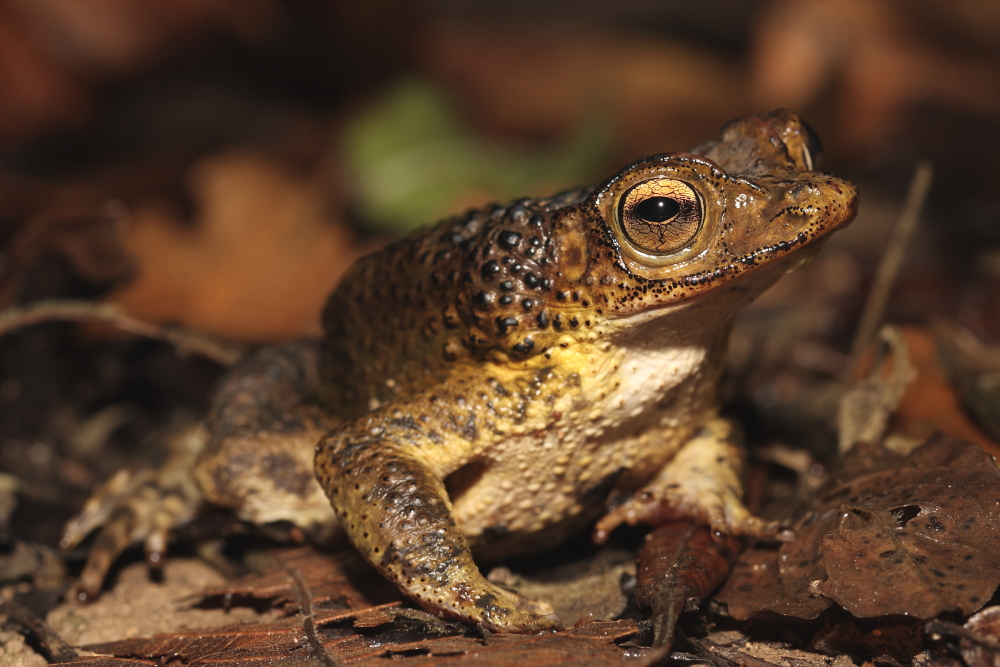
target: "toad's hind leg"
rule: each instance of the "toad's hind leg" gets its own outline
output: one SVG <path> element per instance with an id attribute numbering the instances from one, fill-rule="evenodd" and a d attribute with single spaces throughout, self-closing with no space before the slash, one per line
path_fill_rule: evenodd
<path id="1" fill-rule="evenodd" d="M 99 529 L 75 592 L 82 599 L 96 597 L 113 562 L 132 542 L 144 541 L 149 562 L 161 564 L 169 531 L 193 519 L 203 499 L 234 509 L 242 518 L 258 523 L 287 520 L 322 538 L 336 526 L 331 509 L 312 472 L 312 461 L 315 444 L 330 425 L 323 415 L 309 404 L 308 398 L 315 393 L 316 344 L 300 341 L 277 348 L 265 348 L 237 365 L 224 377 L 216 393 L 209 418 L 204 423 L 171 430 L 159 438 L 153 458 L 120 471 L 96 490 L 79 515 L 67 522 L 61 542 L 64 549 L 78 545 L 92 530 Z"/>
<path id="2" fill-rule="evenodd" d="M 424 608 L 450 618 L 481 625 L 495 632 L 528 632 L 562 627 L 548 605 L 532 603 L 497 587 L 484 578 L 473 561 L 468 542 L 457 526 L 443 481 L 443 474 L 431 466 L 456 467 L 461 453 L 447 454 L 448 445 L 428 439 L 426 432 L 405 420 L 375 416 L 352 423 L 325 436 L 316 454 L 316 474 L 333 504 L 337 517 L 352 543 L 374 567 Z M 434 463 L 427 461 L 432 455 L 437 459 Z"/>
<path id="3" fill-rule="evenodd" d="M 195 476 L 207 502 L 232 509 L 240 518 L 258 525 L 280 522 L 292 524 L 314 539 L 325 540 L 337 532 L 337 525 L 330 504 L 315 478 L 313 467 L 315 448 L 321 437 L 335 422 L 314 403 L 318 385 L 318 346 L 312 341 L 300 341 L 273 348 L 264 348 L 227 375 L 216 392 L 206 424 L 210 435 L 208 444 L 195 469 Z"/>
<path id="4" fill-rule="evenodd" d="M 88 555 L 88 559 L 72 592 L 72 596 L 84 602 L 97 596 L 112 565 L 125 548 L 134 542 L 144 542 L 148 562 L 155 566 L 161 565 L 170 529 L 188 522 L 195 514 L 201 502 L 201 494 L 191 474 L 196 459 L 206 442 L 206 433 L 201 423 L 175 427 L 149 446 L 155 460 L 125 467 L 95 490 L 80 513 L 67 522 L 60 541 L 61 548 L 69 549 L 77 545 L 93 530 L 100 529 Z"/>

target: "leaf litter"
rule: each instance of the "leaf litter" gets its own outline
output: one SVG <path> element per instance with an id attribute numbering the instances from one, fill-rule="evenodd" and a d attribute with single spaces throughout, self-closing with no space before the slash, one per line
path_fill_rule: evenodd
<path id="1" fill-rule="evenodd" d="M 970 615 L 989 600 L 1000 581 L 1000 473 L 991 457 L 974 444 L 939 434 L 904 457 L 879 446 L 861 442 L 844 459 L 842 465 L 816 497 L 816 503 L 794 524 L 797 540 L 777 547 L 753 547 L 736 564 L 733 575 L 718 595 L 735 619 L 745 619 L 762 610 L 811 619 L 835 602 L 857 617 L 904 614 L 926 619 L 951 610 Z"/>
<path id="2" fill-rule="evenodd" d="M 269 183 L 275 179 L 268 177 L 254 179 L 254 169 L 256 158 L 247 160 L 223 159 L 217 157 L 206 159 L 192 179 L 196 184 L 200 182 L 203 187 L 195 188 L 193 194 L 204 214 L 198 215 L 194 226 L 187 224 L 169 211 L 155 210 L 141 206 L 135 209 L 138 218 L 145 228 L 129 230 L 128 234 L 129 248 L 128 259 L 137 258 L 139 267 L 143 271 L 137 281 L 116 291 L 112 298 L 116 301 L 121 300 L 125 306 L 138 309 L 149 308 L 142 316 L 159 321 L 172 321 L 183 320 L 189 326 L 239 338 L 268 339 L 287 335 L 288 331 L 301 332 L 315 326 L 314 311 L 305 306 L 292 308 L 282 303 L 281 317 L 274 318 L 280 325 L 268 324 L 269 328 L 260 330 L 259 318 L 239 321 L 231 330 L 228 324 L 233 318 L 219 305 L 241 301 L 242 292 L 227 291 L 224 286 L 213 285 L 213 269 L 216 264 L 225 264 L 236 268 L 236 274 L 245 276 L 259 270 L 261 256 L 256 255 L 248 261 L 233 259 L 223 254 L 208 252 L 214 245 L 216 251 L 230 247 L 237 248 L 237 242 L 261 240 L 259 244 L 253 243 L 252 247 L 277 245 L 274 241 L 280 241 L 280 231 L 283 225 L 276 225 L 274 230 L 254 226 L 249 234 L 233 234 L 224 238 L 220 231 L 228 232 L 231 226 L 223 223 L 241 217 L 217 204 L 226 200 L 225 192 L 250 192 L 258 194 L 256 210 L 280 212 L 284 210 L 281 205 L 306 204 L 315 199 L 315 189 L 310 186 L 301 192 L 293 188 L 274 192 L 265 188 L 253 187 L 255 183 Z M 836 545 L 826 538 L 831 534 L 815 528 L 791 554 L 801 556 L 803 560 L 797 560 L 798 571 L 790 564 L 790 573 L 798 575 L 787 579 L 777 567 L 768 567 L 772 554 L 785 546 L 758 546 L 744 554 L 745 559 L 759 558 L 749 570 L 774 576 L 774 581 L 786 589 L 782 594 L 785 598 L 803 606 L 820 605 L 818 613 L 830 605 L 828 595 L 834 595 L 823 588 L 822 584 L 833 580 L 831 561 Z M 856 509 L 862 514 L 849 516 L 842 526 L 838 523 L 835 531 L 850 530 L 864 536 L 864 530 L 873 527 L 889 532 L 892 537 L 900 537 L 894 531 L 901 527 L 907 540 L 899 539 L 909 545 L 921 544 L 920 540 L 936 537 L 936 533 L 930 529 L 918 530 L 916 526 L 923 521 L 932 526 L 930 511 L 935 511 L 934 519 L 946 528 L 945 532 L 955 532 L 959 524 L 941 519 L 943 509 L 939 507 L 928 508 L 932 501 L 942 503 L 941 492 L 936 496 L 924 493 L 926 484 L 917 484 L 917 502 L 912 498 L 904 498 L 899 501 L 907 503 L 887 510 L 869 498 L 866 504 L 860 500 L 853 504 L 847 504 L 852 510 Z M 702 640 L 688 638 L 688 650 L 700 644 L 702 650 L 698 653 L 705 659 L 712 658 L 716 664 L 765 665 L 778 664 L 798 666 L 841 663 L 847 667 L 851 660 L 843 655 L 834 660 L 804 652 L 795 653 L 791 650 L 772 650 L 759 644 L 747 643 L 738 649 L 722 643 L 723 632 L 717 632 Z M 326 581 L 320 581 L 307 573 L 305 566 L 299 567 L 315 596 L 315 604 L 319 606 L 341 606 L 347 609 L 362 608 L 369 603 L 377 606 L 374 600 L 359 592 L 353 593 L 350 585 L 351 576 L 335 569 L 343 564 L 334 562 L 334 571 Z M 866 637 L 875 636 L 876 632 L 867 630 L 859 623 L 839 622 L 834 630 L 822 636 L 822 646 L 816 645 L 817 650 L 851 652 L 857 655 L 890 656 L 897 661 L 906 660 L 908 654 L 891 654 L 872 642 L 865 653 L 857 648 L 867 641 Z M 304 235 L 318 248 L 317 254 L 328 253 L 338 265 L 342 255 L 352 253 L 350 241 L 345 241 L 330 229 L 337 220 L 327 220 L 318 207 L 314 207 L 306 217 L 311 220 L 323 219 L 327 224 L 311 226 L 311 234 Z M 416 616 L 422 612 L 402 607 L 381 606 L 367 614 L 360 614 L 350 620 L 354 629 L 379 630 L 382 638 L 391 637 L 401 640 L 405 639 L 402 630 L 397 629 L 390 631 L 397 633 L 390 635 L 385 626 L 389 624 L 401 624 L 401 617 L 397 612 L 408 612 Z M 717 111 L 720 107 L 719 100 L 729 100 L 728 104 L 734 104 L 743 97 L 739 93 L 734 97 L 732 91 L 737 88 L 738 72 L 728 70 L 734 85 L 721 85 L 722 77 L 704 75 L 701 69 L 674 66 L 667 69 L 667 73 L 685 74 L 694 71 L 699 75 L 689 77 L 700 86 L 710 85 L 719 93 L 712 103 L 704 105 Z M 271 591 L 265 596 L 266 586 L 258 584 L 253 596 L 271 600 L 288 614 L 300 614 L 296 585 L 291 582 L 287 573 L 281 573 L 274 578 L 283 579 L 284 583 L 273 581 Z M 594 40 L 572 39 L 582 55 L 586 55 L 599 63 L 616 77 L 614 80 L 618 86 L 628 83 L 620 80 L 619 72 L 629 69 L 609 56 L 625 51 L 621 47 L 629 44 L 614 44 L 614 49 L 594 48 Z M 640 574 L 640 579 L 647 575 L 646 585 L 656 588 L 656 577 L 672 577 L 677 574 L 669 569 L 671 564 L 682 560 L 677 553 L 659 543 L 660 548 L 672 555 Z M 504 34 L 501 41 L 512 52 L 517 51 L 528 54 L 532 71 L 536 71 L 548 90 L 559 89 L 548 84 L 552 79 L 545 68 L 538 65 L 538 55 L 535 49 L 524 49 L 518 44 L 512 45 L 508 35 Z M 491 56 L 490 48 L 484 48 L 482 36 L 463 30 L 452 30 L 453 37 L 475 41 L 474 47 L 464 52 L 462 58 L 455 58 L 456 62 L 465 63 L 470 59 L 469 54 Z M 632 104 L 637 108 L 651 111 L 644 111 L 658 126 L 692 128 L 691 122 L 663 122 L 664 104 Z M 642 89 L 647 90 L 650 78 L 660 81 L 659 88 L 668 92 L 672 101 L 676 100 L 679 87 L 675 81 L 663 76 L 653 77 L 642 77 Z M 774 38 L 773 45 L 786 47 L 790 44 L 797 48 L 820 48 L 826 43 L 822 40 L 790 40 Z M 326 285 L 316 284 L 305 293 L 296 293 L 295 303 L 321 300 L 326 289 Z M 172 253 L 166 253 L 176 260 L 177 267 L 160 265 L 157 272 L 148 269 L 156 261 L 155 252 L 164 248 L 174 249 Z M 497 99 L 502 101 L 503 97 L 512 102 L 528 97 L 537 101 L 541 99 L 540 95 L 513 95 L 503 85 L 494 85 Z M 931 402 L 925 396 L 923 401 L 914 401 L 915 409 L 910 414 L 910 424 L 915 423 L 918 417 L 925 417 Z M 395 653 L 387 650 L 386 655 L 415 659 L 433 655 L 429 652 L 419 653 L 426 649 L 412 649 L 412 656 L 398 646 Z M 793 22 L 793 27 L 815 29 L 816 24 L 826 30 L 842 24 L 838 21 L 817 24 L 805 21 Z M 592 86 L 594 70 L 593 61 L 587 61 L 586 66 L 576 68 L 585 78 L 588 86 Z M 764 23 L 780 23 L 780 19 L 787 18 L 786 13 L 776 10 L 763 17 Z M 206 172 L 210 176 L 227 176 L 232 182 L 230 187 L 208 187 L 220 184 L 205 177 Z M 545 104 L 536 103 L 531 105 L 516 104 L 510 105 L 527 113 L 537 113 Z M 636 140 L 643 136 L 643 147 L 649 143 L 644 134 L 629 124 L 628 140 Z M 879 118 L 883 129 L 896 127 L 895 117 L 883 113 Z M 460 637 L 455 639 L 469 640 L 476 645 L 484 645 L 497 641 L 497 638 Z M 879 626 L 878 631 L 884 635 L 891 634 L 885 627 L 900 627 L 899 636 L 908 632 L 912 625 L 900 624 L 896 626 Z M 674 596 L 666 606 L 677 605 L 682 598 L 686 607 L 688 597 L 699 597 L 674 592 Z M 331 622 L 323 629 L 331 634 L 334 630 L 345 631 L 349 629 L 334 627 L 342 622 L 348 623 L 347 617 Z M 813 61 L 801 59 L 778 59 L 783 65 L 802 66 Z M 846 552 L 836 556 L 846 563 L 846 571 L 850 571 L 848 542 L 844 542 L 841 549 Z M 74 262 L 75 269 L 82 274 L 88 274 L 87 266 L 103 266 L 95 263 Z M 80 237 L 83 243 L 81 247 L 88 252 L 101 249 L 99 245 L 91 245 L 91 238 Z M 128 658 L 116 658 L 116 664 L 151 664 L 145 660 L 140 661 Z M 74 244 L 68 249 L 60 246 L 54 250 L 74 260 Z M 446 647 L 450 638 L 439 641 L 436 656 L 446 656 Z M 192 292 L 185 287 L 199 284 L 210 285 L 203 294 Z M 882 452 L 871 454 L 866 465 L 878 467 Z M 798 16 L 822 9 L 818 3 L 807 3 L 807 7 Z M 113 273 L 106 277 L 95 275 L 90 277 L 97 281 L 115 281 L 118 274 Z M 912 394 L 914 389 L 927 386 L 926 378 L 922 375 L 920 381 L 907 390 L 907 394 Z M 194 260 L 187 268 L 181 268 L 181 256 L 188 254 Z M 164 284 L 180 285 L 179 294 L 165 292 Z M 556 36 L 547 31 L 540 31 L 545 43 L 551 42 Z M 237 591 L 228 593 L 223 592 L 219 595 L 224 601 L 229 594 L 231 600 L 242 595 Z M 906 467 L 906 458 L 899 456 L 892 458 L 892 463 Z M 884 138 L 889 136 L 889 132 L 870 132 L 869 137 L 874 136 Z M 847 50 L 840 57 L 858 57 L 854 50 Z M 894 664 L 887 658 L 878 658 L 874 661 L 879 664 Z M 241 664 L 252 664 L 256 657 L 247 655 Z M 873 474 L 869 468 L 859 467 L 861 476 Z M 819 496 L 819 503 L 832 503 L 834 499 Z M 955 405 L 948 408 L 951 415 L 961 414 Z M 291 270 L 299 267 L 294 263 L 277 268 Z M 252 285 L 249 292 L 262 293 L 259 285 Z M 809 594 L 808 598 L 802 597 L 801 583 Z M 217 586 L 215 590 L 240 588 L 235 585 L 231 587 Z M 890 39 L 890 47 L 898 49 L 898 42 Z M 615 95 L 616 99 L 630 99 L 629 95 Z M 315 612 L 317 619 L 322 618 L 323 609 Z M 20 63 L 25 59 L 8 59 L 12 63 Z M 125 6 L 127 2 L 116 2 L 109 5 Z M 977 16 L 976 23 L 990 24 Z M 263 220 L 280 216 L 260 215 Z M 880 24 L 876 22 L 869 26 L 869 32 Z M 761 28 L 758 32 L 766 37 L 767 29 Z M 887 3 L 879 3 L 884 7 L 896 12 Z M 897 549 L 895 553 L 910 553 L 905 549 Z M 578 63 L 580 59 L 570 57 L 569 62 Z M 175 661 L 181 658 L 165 657 L 166 661 Z M 651 598 L 655 608 L 657 600 L 654 593 Z M 858 517 L 869 516 L 868 524 Z M 508 77 L 520 83 L 522 77 Z M 499 108 L 501 104 L 485 105 L 492 108 Z M 810 81 L 814 83 L 814 79 L 799 77 L 803 81 Z M 658 541 L 662 536 L 651 538 L 651 543 Z M 193 3 L 192 6 L 207 5 L 211 3 Z M 176 581 L 169 576 L 171 587 Z M 482 77 L 475 77 L 476 81 L 487 80 Z M 209 215 L 214 211 L 223 213 L 219 215 Z M 885 480 L 892 480 L 891 475 L 886 474 Z M 947 428 L 948 433 L 957 433 L 951 428 Z M 879 537 L 868 535 L 869 541 Z M 647 54 L 643 53 L 644 60 L 650 60 Z M 370 634 L 357 636 L 369 639 Z M 561 128 L 563 121 L 561 116 L 558 120 Z M 687 545 L 691 545 L 681 539 L 681 545 Z M 426 631 L 429 621 L 424 618 Z M 509 66 L 505 66 L 501 71 L 505 73 Z M 871 114 L 862 114 L 867 118 L 872 118 Z M 284 275 L 287 271 L 279 270 L 279 274 Z M 949 664 L 939 659 L 938 664 Z M 438 45 L 442 40 L 438 39 L 433 42 Z M 265 172 L 271 169 L 264 164 Z M 647 543 L 647 549 L 652 550 L 652 546 Z M 788 9 L 781 3 L 780 9 Z M 696 116 L 708 116 L 699 112 Z M 312 261 L 304 263 L 312 267 Z M 945 572 L 947 577 L 952 577 L 951 573 Z M 971 665 L 973 660 L 965 656 Z M 63 108 L 72 108 L 64 103 Z M 402 641 L 401 647 L 409 644 Z M 870 87 L 866 90 L 882 89 Z M 261 308 L 250 308 L 255 312 Z M 806 556 L 814 560 L 805 561 Z M 859 51 L 864 55 L 871 52 Z M 877 581 L 878 586 L 886 583 Z M 637 151 L 646 148 L 635 147 Z M 325 592 L 325 599 L 319 594 Z M 505 57 L 502 62 L 510 62 Z M 914 515 L 914 507 L 919 509 Z M 896 521 L 895 529 L 891 521 Z M 819 524 L 819 518 L 813 522 Z M 789 581 L 795 585 L 788 586 Z M 897 11 L 900 16 L 906 15 Z M 860 19 L 857 24 L 864 23 Z M 121 266 L 127 268 L 124 262 Z M 663 142 L 668 144 L 677 142 Z M 529 660 L 529 664 L 536 664 Z"/>
<path id="3" fill-rule="evenodd" d="M 405 608 L 399 600 L 371 606 L 364 593 L 367 578 L 379 578 L 374 571 L 366 572 L 349 558 L 324 555 L 307 548 L 277 552 L 275 568 L 224 587 L 211 587 L 191 598 L 203 604 L 222 597 L 234 605 L 249 598 L 264 599 L 284 608 L 286 617 L 262 622 L 244 622 L 210 629 L 186 631 L 86 645 L 82 649 L 95 654 L 60 663 L 82 667 L 123 667 L 127 665 L 159 665 L 166 661 L 180 664 L 249 665 L 352 664 L 379 664 L 388 657 L 415 665 L 437 665 L 443 660 L 473 665 L 646 665 L 659 658 L 661 652 L 640 647 L 620 648 L 618 644 L 639 634 L 639 625 L 634 621 L 595 621 L 587 619 L 568 631 L 522 636 L 495 636 L 455 623 L 446 622 L 420 610 Z"/>

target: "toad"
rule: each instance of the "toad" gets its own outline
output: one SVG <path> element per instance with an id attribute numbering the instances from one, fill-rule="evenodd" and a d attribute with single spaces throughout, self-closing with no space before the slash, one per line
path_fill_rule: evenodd
<path id="1" fill-rule="evenodd" d="M 844 180 L 814 170 L 819 145 L 812 131 L 792 112 L 781 110 L 730 122 L 717 138 L 684 153 L 661 154 L 634 162 L 599 185 L 466 213 L 422 230 L 359 261 L 329 299 L 322 316 L 325 338 L 260 350 L 224 377 L 206 422 L 174 438 L 174 457 L 154 470 L 125 472 L 112 479 L 67 527 L 63 546 L 75 545 L 93 528 L 104 525 L 81 579 L 81 593 L 95 595 L 113 558 L 132 540 L 144 540 L 152 558 L 163 552 L 168 529 L 189 519 L 201 501 L 233 508 L 240 517 L 256 523 L 290 522 L 318 539 L 341 531 L 372 565 L 427 611 L 499 632 L 525 632 L 560 627 L 550 607 L 494 585 L 479 572 L 474 555 L 494 560 L 553 546 L 598 520 L 599 539 L 619 523 L 679 516 L 694 518 L 720 533 L 773 538 L 782 527 L 753 517 L 742 504 L 742 452 L 731 423 L 719 416 L 718 386 L 729 332 L 736 314 L 783 275 L 812 257 L 828 234 L 852 221 L 857 208 L 857 190 Z"/>

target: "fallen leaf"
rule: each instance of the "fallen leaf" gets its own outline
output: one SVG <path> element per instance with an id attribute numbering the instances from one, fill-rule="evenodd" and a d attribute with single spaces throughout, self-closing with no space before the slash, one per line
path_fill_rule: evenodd
<path id="1" fill-rule="evenodd" d="M 493 568 L 487 576 L 490 581 L 501 586 L 514 589 L 521 595 L 533 600 L 544 600 L 551 603 L 557 616 L 568 626 L 586 620 L 607 620 L 619 617 L 629 606 L 633 595 L 624 591 L 623 583 L 634 581 L 636 570 L 636 553 L 629 549 L 606 547 L 580 557 L 580 551 L 569 548 L 566 557 L 553 566 L 540 569 L 530 568 L 531 574 L 514 573 L 502 566 Z"/>
<path id="2" fill-rule="evenodd" d="M 283 608 L 288 614 L 298 611 L 301 605 L 300 596 L 293 573 L 302 580 L 309 590 L 312 605 L 352 609 L 364 609 L 380 603 L 399 599 L 398 590 L 386 583 L 384 578 L 364 562 L 356 552 L 350 551 L 328 554 L 322 553 L 311 547 L 305 547 L 273 551 L 276 563 L 263 573 L 251 575 L 223 585 L 207 588 L 189 597 L 187 601 L 202 605 L 220 600 L 229 606 L 239 599 L 266 601 L 273 607 Z M 358 588 L 358 580 L 368 584 Z M 387 597 L 386 590 L 394 594 Z"/>
<path id="3" fill-rule="evenodd" d="M 764 610 L 787 616 L 809 619 L 815 618 L 833 603 L 827 598 L 811 594 L 809 587 L 812 582 L 822 580 L 826 575 L 822 559 L 818 553 L 817 533 L 803 529 L 804 525 L 796 525 L 796 540 L 780 545 L 758 545 L 745 551 L 734 565 L 731 574 L 714 598 L 728 605 L 729 614 L 739 620 L 745 620 Z"/>
<path id="4" fill-rule="evenodd" d="M 676 521 L 659 526 L 649 537 L 639 556 L 635 596 L 640 608 L 651 607 L 654 634 L 653 646 L 670 648 L 678 618 L 685 608 L 700 606 L 702 600 L 724 581 L 742 548 L 740 541 L 730 536 L 723 542 L 714 541 L 707 527 L 684 521 Z"/>
<path id="5" fill-rule="evenodd" d="M 136 318 L 156 323 L 173 322 L 203 333 L 242 340 L 277 341 L 319 332 L 319 313 L 326 297 L 357 256 L 363 254 L 346 225 L 330 213 L 331 205 L 320 182 L 298 177 L 259 155 L 235 151 L 206 157 L 191 168 L 189 181 L 198 216 L 193 226 L 159 206 L 136 206 L 126 243 L 138 266 L 135 280 L 111 294 L 108 299 Z"/>
<path id="6" fill-rule="evenodd" d="M 221 667 L 255 665 L 280 667 L 315 662 L 321 664 L 383 665 L 386 659 L 401 661 L 408 665 L 432 666 L 448 664 L 531 667 L 545 665 L 571 665 L 600 667 L 621 665 L 640 666 L 652 664 L 662 657 L 662 652 L 638 647 L 621 648 L 615 643 L 636 635 L 638 628 L 632 621 L 592 622 L 567 631 L 529 635 L 497 635 L 486 639 L 461 636 L 412 638 L 389 631 L 377 634 L 355 634 L 352 629 L 331 626 L 336 623 L 344 624 L 362 615 L 364 611 L 318 611 L 315 617 L 316 641 L 311 641 L 300 615 L 265 624 L 247 624 L 210 630 L 183 632 L 88 646 L 83 649 L 113 657 L 93 656 L 61 664 L 77 667 L 130 667 L 138 665 L 161 665 L 165 661 L 181 664 L 196 664 L 202 660 Z"/>
<path id="7" fill-rule="evenodd" d="M 889 426 L 890 433 L 921 441 L 940 431 L 960 439 L 974 442 L 995 456 L 1000 456 L 1000 446 L 972 421 L 963 409 L 957 390 L 949 381 L 942 363 L 934 337 L 927 330 L 911 326 L 901 327 L 909 351 L 910 361 L 917 373 L 917 380 L 910 385 L 900 400 Z"/>
<path id="8" fill-rule="evenodd" d="M 797 539 L 774 550 L 755 548 L 744 553 L 718 598 L 729 605 L 731 615 L 744 620 L 762 609 L 812 619 L 833 600 L 859 618 L 899 613 L 927 619 L 949 610 L 969 614 L 987 602 L 1000 582 L 1000 473 L 991 457 L 975 444 L 937 435 L 904 457 L 875 445 L 861 443 L 845 457 L 841 468 L 794 527 Z"/>
<path id="9" fill-rule="evenodd" d="M 916 371 L 911 365 L 909 351 L 905 338 L 898 328 L 885 325 L 878 333 L 876 344 L 877 350 L 869 375 L 857 381 L 845 392 L 839 404 L 838 415 L 838 449 L 842 454 L 848 451 L 858 442 L 881 442 L 887 425 L 906 389 L 916 377 Z"/>
<path id="10" fill-rule="evenodd" d="M 1000 440 L 1000 350 L 981 341 L 973 333 L 953 322 L 940 321 L 935 328 L 935 338 L 939 361 L 951 382 L 957 390 L 963 404 L 975 418 L 977 422 L 992 438 L 990 452 L 1000 456 L 1000 446 L 994 444 Z"/>

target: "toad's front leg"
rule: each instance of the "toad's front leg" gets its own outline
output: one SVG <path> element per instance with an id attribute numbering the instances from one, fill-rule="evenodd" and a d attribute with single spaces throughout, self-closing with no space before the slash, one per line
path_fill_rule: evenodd
<path id="1" fill-rule="evenodd" d="M 329 497 L 338 519 L 353 544 L 375 568 L 424 608 L 440 615 L 483 626 L 495 632 L 529 632 L 562 627 L 547 605 L 532 602 L 495 586 L 484 578 L 473 561 L 467 540 L 457 526 L 438 465 L 457 468 L 456 459 L 462 456 L 458 450 L 448 455 L 449 445 L 431 441 L 424 431 L 405 420 L 374 417 L 364 418 L 326 434 L 317 449 L 316 464 L 317 477 Z"/>
<path id="2" fill-rule="evenodd" d="M 717 535 L 736 534 L 768 539 L 789 539 L 791 535 L 780 522 L 767 522 L 751 514 L 743 504 L 743 489 L 741 477 L 744 465 L 744 452 L 738 431 L 730 421 L 722 418 L 715 418 L 708 421 L 677 453 L 652 481 L 632 497 L 611 511 L 597 523 L 594 533 L 595 542 L 603 543 L 614 528 L 622 523 L 633 525 L 640 522 L 654 524 L 673 519 L 686 518 L 709 525 Z"/>

